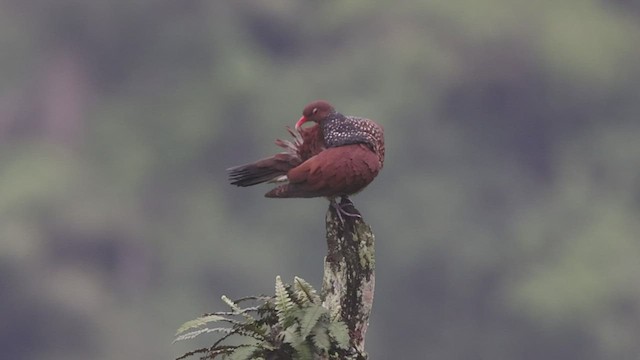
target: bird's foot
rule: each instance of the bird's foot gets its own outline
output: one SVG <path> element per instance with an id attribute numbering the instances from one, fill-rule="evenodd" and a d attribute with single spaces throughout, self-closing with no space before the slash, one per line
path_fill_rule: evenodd
<path id="1" fill-rule="evenodd" d="M 358 211 L 354 206 L 352 201 L 346 196 L 342 196 L 340 203 L 334 200 L 331 201 L 331 204 L 334 208 L 338 217 L 342 224 L 344 224 L 344 220 L 343 215 L 347 217 L 362 218 L 362 217 Z M 347 211 L 346 208 L 350 208 L 348 207 L 353 208 L 354 212 Z"/>
<path id="2" fill-rule="evenodd" d="M 353 203 L 348 196 L 342 196 L 341 201 L 339 205 L 340 209 L 344 215 L 351 217 L 362 218 L 361 214 L 359 212 L 355 207 Z M 352 211 L 348 211 L 345 209 L 350 208 L 354 210 Z"/>

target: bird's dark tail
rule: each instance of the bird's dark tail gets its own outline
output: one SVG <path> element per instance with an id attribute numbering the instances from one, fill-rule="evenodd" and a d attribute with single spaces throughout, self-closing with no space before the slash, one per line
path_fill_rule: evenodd
<path id="1" fill-rule="evenodd" d="M 300 163 L 300 159 L 286 153 L 281 153 L 272 157 L 263 159 L 253 163 L 232 167 L 227 170 L 231 184 L 236 186 L 245 187 L 267 182 L 277 181 L 279 177 L 286 175 L 289 170 Z"/>
<path id="2" fill-rule="evenodd" d="M 270 181 L 278 177 L 283 175 L 282 173 L 268 168 L 261 168 L 257 167 L 253 164 L 248 164 L 227 169 L 232 186 L 233 185 L 244 187 L 250 186 Z"/>

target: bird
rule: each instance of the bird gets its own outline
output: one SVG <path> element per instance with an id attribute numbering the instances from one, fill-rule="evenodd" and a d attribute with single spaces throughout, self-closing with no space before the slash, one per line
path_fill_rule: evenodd
<path id="1" fill-rule="evenodd" d="M 374 180 L 384 165 L 385 148 L 383 127 L 370 119 L 353 116 L 346 116 L 340 113 L 327 100 L 317 100 L 305 105 L 302 116 L 296 123 L 294 129 L 286 128 L 294 140 L 275 140 L 276 144 L 285 150 L 272 156 L 251 163 L 227 168 L 230 184 L 245 187 L 263 183 L 274 183 L 278 185 L 264 195 L 268 198 L 305 198 L 326 197 L 337 211 L 341 220 L 340 214 L 359 217 L 361 215 L 348 212 L 343 208 L 345 204 L 352 204 L 348 197 L 361 191 Z M 311 122 L 312 126 L 302 127 Z M 341 198 L 341 202 L 337 203 L 337 198 Z"/>

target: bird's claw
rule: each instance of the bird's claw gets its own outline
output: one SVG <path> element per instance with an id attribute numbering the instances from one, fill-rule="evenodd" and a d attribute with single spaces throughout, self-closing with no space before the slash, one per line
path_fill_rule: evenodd
<path id="1" fill-rule="evenodd" d="M 354 206 L 352 201 L 346 196 L 342 196 L 340 203 L 339 203 L 334 200 L 331 201 L 331 203 L 334 208 L 339 219 L 342 224 L 344 224 L 344 219 L 342 215 L 344 215 L 348 217 L 352 217 L 361 219 L 362 217 L 357 211 Z M 349 212 L 344 209 L 347 207 L 352 207 L 356 211 L 355 213 Z"/>

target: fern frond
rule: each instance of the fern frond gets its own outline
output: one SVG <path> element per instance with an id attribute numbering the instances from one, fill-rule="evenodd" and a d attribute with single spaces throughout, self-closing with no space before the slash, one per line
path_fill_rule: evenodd
<path id="1" fill-rule="evenodd" d="M 314 344 L 317 349 L 324 353 L 328 352 L 331 347 L 331 340 L 328 334 L 327 328 L 323 326 L 315 327 L 312 333 L 312 340 Z"/>
<path id="2" fill-rule="evenodd" d="M 259 322 L 254 322 L 250 323 L 246 323 L 233 328 L 241 329 L 246 332 L 253 334 L 251 336 L 259 340 L 264 340 L 267 335 L 268 335 L 269 331 L 269 327 Z"/>
<path id="3" fill-rule="evenodd" d="M 327 313 L 326 309 L 320 305 L 312 305 L 304 310 L 303 316 L 300 320 L 300 336 L 304 339 L 309 335 L 318 322 L 318 321 L 323 314 Z"/>
<path id="4" fill-rule="evenodd" d="M 252 307 L 242 308 L 240 309 L 242 313 L 242 314 L 246 314 L 250 312 L 256 312 L 260 310 L 261 308 L 261 306 L 254 306 Z"/>
<path id="5" fill-rule="evenodd" d="M 336 343 L 338 347 L 344 349 L 348 349 L 350 340 L 348 327 L 344 322 L 340 321 L 335 321 L 330 323 L 327 329 L 330 336 Z"/>
<path id="6" fill-rule="evenodd" d="M 201 360 L 204 359 L 214 359 L 219 355 L 227 355 L 233 352 L 237 347 L 238 346 L 230 345 L 224 345 L 226 346 L 221 346 L 216 348 L 212 347 L 213 348 L 208 349 L 207 354 L 205 357 L 201 357 Z"/>
<path id="7" fill-rule="evenodd" d="M 300 304 L 305 305 L 309 303 L 317 304 L 321 301 L 320 297 L 312 286 L 302 278 L 296 276 L 294 279 L 294 295 Z"/>
<path id="8" fill-rule="evenodd" d="M 240 314 L 236 311 L 218 311 L 220 312 L 207 313 L 200 317 L 203 317 L 213 315 L 228 317 Z M 261 310 L 263 306 L 253 306 L 255 307 L 241 308 L 239 309 L 243 312 L 257 312 Z M 226 319 L 229 321 L 234 321 L 233 319 L 229 318 Z"/>
<path id="9" fill-rule="evenodd" d="M 179 336 L 175 338 L 174 342 L 182 341 L 185 340 L 192 339 L 202 334 L 214 332 L 232 333 L 233 331 L 232 329 L 228 328 L 205 328 L 193 331 L 192 331 Z"/>
<path id="10" fill-rule="evenodd" d="M 250 321 L 255 321 L 255 318 L 254 318 L 243 309 L 239 307 L 236 303 L 227 297 L 227 296 L 223 295 L 221 298 L 233 311 L 236 314 L 241 315 Z"/>
<path id="11" fill-rule="evenodd" d="M 285 286 L 282 281 L 280 276 L 276 276 L 275 293 L 275 304 L 274 304 L 278 318 L 278 323 L 282 326 L 286 328 L 292 311 L 295 305 L 292 300 Z"/>
<path id="12" fill-rule="evenodd" d="M 177 358 L 174 360 L 181 360 L 194 355 L 196 354 L 205 353 L 209 351 L 209 348 L 201 348 L 199 349 L 198 349 L 188 352 Z"/>
<path id="13" fill-rule="evenodd" d="M 254 339 L 258 341 L 264 341 L 265 339 L 264 333 L 260 331 L 256 331 L 256 327 L 253 323 L 251 324 L 246 324 L 239 326 L 233 328 L 232 333 L 238 335 L 243 336 Z"/>
<path id="14" fill-rule="evenodd" d="M 228 319 L 222 316 L 212 314 L 210 315 L 206 315 L 184 323 L 180 327 L 175 334 L 176 336 L 186 331 L 187 330 L 205 325 L 211 322 L 222 321 L 233 321 L 230 319 Z"/>
<path id="15" fill-rule="evenodd" d="M 259 349 L 254 345 L 240 345 L 235 348 L 233 352 L 227 355 L 226 360 L 246 360 L 253 359 L 253 354 Z"/>
<path id="16" fill-rule="evenodd" d="M 259 295 L 255 296 L 246 296 L 241 298 L 235 299 L 235 303 L 239 305 L 240 304 L 247 301 L 259 301 L 264 302 L 269 300 L 273 297 L 265 295 L 264 295 Z"/>
<path id="17" fill-rule="evenodd" d="M 303 342 L 294 348 L 296 352 L 296 357 L 295 355 L 294 359 L 299 360 L 313 360 L 314 356 L 314 354 L 312 346 L 307 342 Z"/>
<path id="18" fill-rule="evenodd" d="M 299 333 L 299 324 L 295 324 L 282 331 L 279 336 L 282 338 L 282 342 L 290 344 L 294 348 L 304 341 L 304 338 L 301 337 Z"/>

